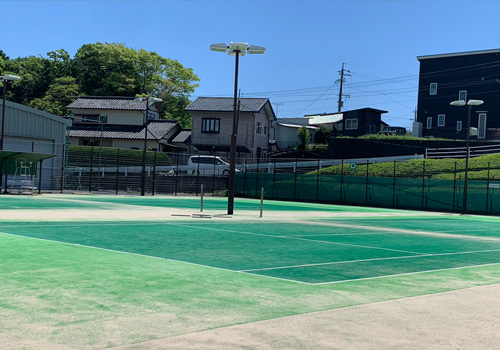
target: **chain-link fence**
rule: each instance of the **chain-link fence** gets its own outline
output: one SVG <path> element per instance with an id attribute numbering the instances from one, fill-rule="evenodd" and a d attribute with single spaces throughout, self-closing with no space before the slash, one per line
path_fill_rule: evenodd
<path id="1" fill-rule="evenodd" d="M 258 198 L 263 187 L 267 199 L 301 201 L 409 209 L 475 213 L 500 215 L 500 162 L 482 162 L 471 159 L 468 168 L 467 192 L 464 196 L 465 172 L 465 160 L 417 160 L 406 162 L 393 161 L 375 165 L 369 160 L 362 162 L 348 162 L 340 161 L 341 164 L 328 169 L 323 169 L 319 160 L 315 171 L 303 166 L 296 160 L 294 171 L 286 172 L 279 168 L 279 164 L 261 164 L 252 171 L 247 171 L 237 174 L 237 195 Z"/>
<path id="2" fill-rule="evenodd" d="M 260 197 L 261 188 L 265 188 L 265 197 L 271 199 L 399 208 L 500 215 L 500 161 L 481 161 L 475 158 L 470 159 L 468 169 L 467 193 L 464 197 L 465 161 L 456 159 L 396 161 L 373 159 L 358 160 L 276 159 L 271 160 L 239 158 L 236 167 L 236 196 Z M 126 193 L 140 193 L 143 177 L 147 194 L 200 194 L 202 184 L 205 193 L 215 195 L 227 195 L 229 162 L 223 153 L 205 156 L 176 153 L 147 152 L 143 163 L 144 151 L 101 147 L 78 147 L 39 142 L 18 142 L 6 145 L 6 149 L 15 148 L 22 151 L 56 155 L 38 164 L 34 174 L 36 186 L 40 182 L 40 189 L 55 191 Z M 467 205 L 464 211 L 465 196 Z"/>

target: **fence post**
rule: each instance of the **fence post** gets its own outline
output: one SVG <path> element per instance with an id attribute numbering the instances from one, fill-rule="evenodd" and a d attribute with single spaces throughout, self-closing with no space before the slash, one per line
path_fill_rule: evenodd
<path id="1" fill-rule="evenodd" d="M 175 180 L 174 191 L 174 195 L 177 196 L 178 190 L 178 185 L 179 167 L 179 159 L 180 159 L 179 155 L 177 155 L 176 159 L 176 163 Z"/>
<path id="2" fill-rule="evenodd" d="M 320 166 L 320 159 L 318 158 L 317 174 L 316 181 L 316 202 L 320 201 L 319 200 L 319 182 Z"/>
<path id="3" fill-rule="evenodd" d="M 120 156 L 120 150 L 118 147 L 117 152 L 116 167 L 116 171 L 115 188 L 115 194 L 118 195 L 119 183 L 119 174 Z"/>
<path id="4" fill-rule="evenodd" d="M 295 201 L 296 199 L 296 195 L 297 179 L 297 159 L 295 159 L 294 168 L 294 193 L 293 197 Z"/>
<path id="5" fill-rule="evenodd" d="M 456 196 L 456 175 L 457 165 L 457 161 L 455 161 L 454 166 L 454 177 L 453 194 L 453 201 L 452 210 L 455 211 L 456 207 L 455 208 Z"/>
<path id="6" fill-rule="evenodd" d="M 42 175 L 41 177 L 42 171 L 42 166 L 43 160 L 41 160 L 40 163 L 39 171 L 40 171 L 39 181 L 38 190 L 38 194 L 41 194 L 42 180 Z M 31 193 L 33 193 L 33 188 L 32 191 Z"/>
<path id="7" fill-rule="evenodd" d="M 259 166 L 260 160 L 257 156 L 257 168 L 256 179 L 255 196 L 254 198 L 256 198 L 258 195 L 259 176 Z"/>
<path id="8" fill-rule="evenodd" d="M 216 166 L 217 158 L 215 158 L 216 156 L 216 152 L 214 152 L 214 167 L 213 171 L 212 186 L 212 197 L 215 196 L 215 191 L 216 173 Z M 221 173 L 217 174 L 220 175 L 221 175 Z"/>
<path id="9" fill-rule="evenodd" d="M 487 215 L 488 211 L 489 193 L 490 173 L 490 162 L 488 162 L 487 174 L 487 178 L 486 195 L 486 208 L 485 212 Z"/>
<path id="10" fill-rule="evenodd" d="M 365 204 L 368 205 L 368 195 L 369 177 L 369 160 L 367 160 L 366 163 L 366 176 L 365 193 Z"/>
<path id="11" fill-rule="evenodd" d="M 343 203 L 343 171 L 344 161 L 342 158 L 341 163 L 341 174 L 340 191 L 340 203 Z"/>
<path id="12" fill-rule="evenodd" d="M 89 183 L 89 193 L 92 193 L 92 182 L 93 164 L 93 152 L 94 148 L 92 145 L 91 149 L 90 162 L 90 166 Z"/>
<path id="13" fill-rule="evenodd" d="M 276 160 L 274 157 L 273 162 L 273 180 L 272 195 L 272 199 L 276 198 L 275 197 L 275 190 L 276 174 Z"/>
<path id="14" fill-rule="evenodd" d="M 200 164 L 199 160 L 201 159 L 198 158 L 197 168 L 196 183 L 196 196 L 198 196 L 199 192 L 198 187 L 199 189 L 199 184 L 200 168 Z"/>
<path id="15" fill-rule="evenodd" d="M 154 152 L 153 164 L 153 168 L 152 185 L 152 195 L 153 197 L 155 193 L 155 189 L 156 173 L 156 165 L 157 155 L 157 151 Z"/>
<path id="16" fill-rule="evenodd" d="M 64 186 L 65 176 L 64 177 L 65 171 L 65 146 L 63 143 L 62 148 L 62 154 L 61 163 L 62 161 L 61 170 L 61 182 L 60 193 L 62 194 L 64 190 Z M 42 175 L 42 174 L 40 171 L 40 179 Z"/>
<path id="17" fill-rule="evenodd" d="M 243 192 L 246 197 L 246 188 L 247 172 L 247 162 L 248 158 L 245 158 L 244 167 L 244 175 Z"/>
<path id="18" fill-rule="evenodd" d="M 425 160 L 423 162 L 423 167 L 422 184 L 422 209 L 424 209 L 424 205 L 425 191 Z"/>
<path id="19" fill-rule="evenodd" d="M 396 182 L 396 160 L 394 160 L 393 178 L 393 207 L 395 207 L 395 198 Z"/>

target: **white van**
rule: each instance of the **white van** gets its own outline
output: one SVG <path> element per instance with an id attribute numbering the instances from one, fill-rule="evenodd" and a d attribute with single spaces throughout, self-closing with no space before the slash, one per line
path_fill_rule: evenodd
<path id="1" fill-rule="evenodd" d="M 205 155 L 198 155 L 196 156 L 191 156 L 188 160 L 188 174 L 211 175 L 228 175 L 229 173 L 230 161 L 225 158 L 217 156 Z"/>

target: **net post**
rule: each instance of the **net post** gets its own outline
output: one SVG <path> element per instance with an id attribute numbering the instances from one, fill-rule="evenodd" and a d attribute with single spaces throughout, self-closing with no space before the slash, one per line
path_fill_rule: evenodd
<path id="1" fill-rule="evenodd" d="M 264 187 L 262 187 L 261 190 L 261 195 L 260 212 L 260 218 L 264 217 L 263 216 L 263 208 L 264 192 Z"/>
<path id="2" fill-rule="evenodd" d="M 204 186 L 205 185 L 201 184 L 200 189 L 201 194 L 200 195 L 200 212 L 203 212 L 203 204 L 204 190 Z"/>
<path id="3" fill-rule="evenodd" d="M 488 214 L 488 208 L 489 196 L 490 178 L 490 162 L 488 162 L 487 167 L 487 176 L 486 193 L 486 199 L 485 214 Z"/>

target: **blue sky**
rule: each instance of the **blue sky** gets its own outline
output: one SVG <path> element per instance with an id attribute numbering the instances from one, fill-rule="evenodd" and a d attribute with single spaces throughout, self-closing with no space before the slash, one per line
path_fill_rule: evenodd
<path id="1" fill-rule="evenodd" d="M 337 112 L 339 70 L 344 62 L 351 75 L 347 80 L 346 91 L 351 96 L 344 102 L 344 110 L 369 107 L 390 111 L 382 119 L 392 125 L 410 127 L 416 106 L 419 64 L 416 57 L 422 55 L 500 48 L 498 17 L 500 10 L 500 2 L 494 1 L 293 1 L 289 0 L 251 1 L 242 0 L 224 1 L 57 1 L 53 0 L 19 1 L 0 0 L 3 32 L 0 47 L 10 58 L 38 55 L 45 56 L 47 52 L 63 48 L 73 56 L 82 45 L 95 42 L 124 43 L 129 47 L 154 51 L 165 57 L 175 59 L 193 70 L 201 79 L 199 87 L 192 96 L 232 96 L 234 85 L 234 57 L 208 50 L 209 44 L 238 41 L 265 47 L 268 51 L 263 55 L 247 55 L 240 59 L 239 86 L 243 97 L 269 97 L 279 117 L 301 117 L 306 114 Z"/>

